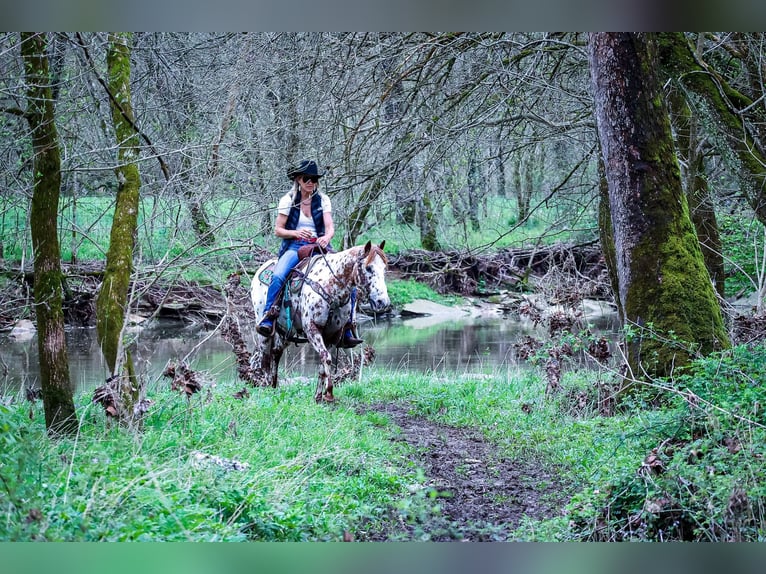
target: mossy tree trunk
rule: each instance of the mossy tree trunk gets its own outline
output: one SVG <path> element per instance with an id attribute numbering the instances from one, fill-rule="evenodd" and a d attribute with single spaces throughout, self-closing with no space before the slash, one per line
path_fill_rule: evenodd
<path id="1" fill-rule="evenodd" d="M 471 227 L 473 231 L 479 231 L 480 227 L 479 214 L 480 197 L 486 196 L 486 189 L 481 189 L 483 184 L 478 161 L 479 151 L 477 145 L 470 149 L 469 153 L 467 173 L 467 193 L 466 200 Z"/>
<path id="2" fill-rule="evenodd" d="M 704 262 L 681 183 L 680 172 L 674 149 L 669 118 L 655 71 L 655 51 L 652 34 L 618 33 L 594 33 L 589 36 L 589 58 L 595 101 L 595 112 L 608 189 L 609 211 L 616 265 L 617 291 L 624 323 L 637 329 L 637 335 L 627 340 L 627 358 L 634 375 L 667 376 L 677 367 L 686 365 L 697 352 L 704 354 L 729 345 L 719 305 Z"/>
<path id="3" fill-rule="evenodd" d="M 430 251 L 441 251 L 442 248 L 437 236 L 437 220 L 436 211 L 432 202 L 433 188 L 435 185 L 432 179 L 428 179 L 424 184 L 423 191 L 418 211 L 421 248 Z"/>
<path id="4" fill-rule="evenodd" d="M 54 120 L 54 109 L 45 33 L 21 33 L 21 51 L 24 64 L 28 106 L 25 114 L 31 130 L 34 154 L 33 163 L 33 176 L 34 184 L 30 216 L 31 234 L 34 253 L 34 290 L 42 393 L 47 431 L 54 435 L 75 433 L 78 427 L 66 347 L 62 301 L 62 275 L 57 225 L 61 178 L 61 166 L 58 136 Z"/>
<path id="5" fill-rule="evenodd" d="M 686 166 L 684 180 L 691 217 L 698 235 L 707 268 L 720 297 L 725 297 L 725 272 L 721 238 L 718 224 L 705 170 L 705 158 L 704 149 L 706 145 L 699 128 L 699 119 L 692 113 L 687 98 L 688 90 L 674 77 L 668 100 L 679 152 Z M 660 57 L 667 58 L 670 53 L 667 48 L 672 45 L 683 51 L 690 47 L 682 36 L 671 36 L 674 41 L 669 43 L 667 37 L 661 42 Z M 670 73 L 669 69 L 677 64 L 664 61 L 663 68 L 666 74 Z"/>
<path id="6" fill-rule="evenodd" d="M 725 272 L 721 238 L 712 197 L 711 196 L 705 171 L 705 142 L 700 136 L 697 119 L 693 115 L 685 98 L 679 90 L 672 90 L 668 98 L 671 112 L 671 118 L 676 136 L 678 151 L 686 167 L 683 174 L 683 180 L 692 221 L 695 227 L 707 269 L 718 294 L 722 299 L 725 295 Z"/>
<path id="7" fill-rule="evenodd" d="M 599 203 L 598 220 L 600 241 L 605 261 L 611 288 L 614 294 L 619 293 L 619 282 L 617 274 L 617 255 L 615 251 L 615 247 L 613 231 L 611 221 L 611 211 L 609 197 L 609 189 L 606 177 L 606 173 L 602 155 L 599 150 L 598 166 L 599 186 Z M 615 297 L 618 313 L 621 318 L 624 318 L 624 313 L 619 296 Z"/>
<path id="8" fill-rule="evenodd" d="M 101 349 L 111 374 L 119 378 L 121 407 L 119 417 L 124 422 L 130 422 L 139 396 L 138 382 L 135 377 L 130 353 L 123 347 L 122 336 L 129 304 L 129 289 L 132 270 L 139 203 L 140 178 L 137 162 L 139 155 L 139 136 L 134 126 L 130 87 L 130 35 L 126 33 L 111 33 L 109 37 L 107 54 L 108 84 L 111 95 L 111 110 L 118 148 L 117 169 L 118 188 L 104 278 L 97 299 L 97 333 Z"/>
<path id="9" fill-rule="evenodd" d="M 354 246 L 359 236 L 362 232 L 370 210 L 374 202 L 378 200 L 383 190 L 383 183 L 382 176 L 378 175 L 373 178 L 362 190 L 356 203 L 352 208 L 348 218 L 346 231 L 343 238 L 342 245 L 342 250 Z"/>

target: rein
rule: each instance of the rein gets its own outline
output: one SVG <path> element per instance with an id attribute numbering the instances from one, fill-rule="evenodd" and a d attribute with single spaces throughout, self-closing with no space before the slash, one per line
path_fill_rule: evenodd
<path id="1" fill-rule="evenodd" d="M 308 277 L 308 275 L 317 259 L 310 259 L 305 272 L 295 269 L 294 273 L 298 274 L 301 278 L 303 283 L 307 284 L 314 291 L 332 308 L 338 308 L 344 306 L 350 299 L 350 294 L 346 295 L 345 299 L 341 300 L 337 305 L 333 305 L 333 302 L 330 296 L 321 284 Z M 341 281 L 335 273 L 326 257 L 326 253 L 321 251 L 320 255 L 323 259 L 327 267 L 331 274 L 336 280 Z"/>
<path id="2" fill-rule="evenodd" d="M 337 304 L 333 304 L 333 300 L 322 285 L 309 277 L 307 277 L 317 259 L 311 258 L 305 272 L 295 269 L 292 271 L 299 275 L 303 283 L 307 284 L 314 291 L 332 308 L 338 308 L 347 304 L 350 299 L 350 291 L 343 300 L 340 300 Z M 351 286 L 357 287 L 358 289 L 366 291 L 368 285 L 362 283 L 362 279 L 365 275 L 360 272 L 360 266 L 366 258 L 371 258 L 377 253 L 372 250 L 366 257 L 363 255 L 357 258 L 354 266 Z M 342 283 L 341 279 L 335 272 L 327 259 L 327 253 L 321 251 L 320 255 L 333 278 L 340 283 Z"/>

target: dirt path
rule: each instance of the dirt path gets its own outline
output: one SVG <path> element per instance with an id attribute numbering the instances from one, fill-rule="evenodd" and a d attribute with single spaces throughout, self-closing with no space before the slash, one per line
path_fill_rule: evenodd
<path id="1" fill-rule="evenodd" d="M 389 522 L 376 532 L 357 533 L 357 540 L 383 541 L 388 540 L 427 540 L 440 541 L 459 540 L 482 541 L 504 541 L 513 539 L 512 533 L 519 525 L 523 517 L 542 518 L 556 516 L 565 501 L 565 495 L 553 470 L 531 461 L 506 460 L 476 430 L 456 428 L 432 422 L 425 418 L 411 415 L 406 404 L 378 404 L 365 407 L 364 412 L 376 412 L 386 414 L 400 430 L 391 440 L 401 440 L 415 447 L 416 453 L 412 461 L 424 470 L 427 479 L 426 483 L 441 511 L 423 516 L 404 516 L 401 511 L 391 510 Z"/>

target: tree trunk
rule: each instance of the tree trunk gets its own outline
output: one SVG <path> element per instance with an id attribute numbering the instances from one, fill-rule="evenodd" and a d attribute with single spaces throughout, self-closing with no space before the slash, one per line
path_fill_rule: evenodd
<path id="1" fill-rule="evenodd" d="M 517 160 L 514 165 L 513 180 L 514 193 L 517 204 L 517 222 L 524 222 L 530 215 L 531 198 L 533 190 L 532 171 L 532 160 L 524 151 L 517 151 L 516 156 Z"/>
<path id="2" fill-rule="evenodd" d="M 42 393 L 47 431 L 53 435 L 77 433 L 78 424 L 70 378 L 65 336 L 62 303 L 62 275 L 57 224 L 61 177 L 60 153 L 57 130 L 54 121 L 54 110 L 44 33 L 21 33 L 21 51 L 24 62 L 28 105 L 26 115 L 32 135 L 34 155 L 33 164 L 34 185 L 30 217 L 31 232 L 34 255 L 34 290 Z"/>
<path id="3" fill-rule="evenodd" d="M 480 230 L 479 213 L 479 201 L 480 195 L 486 195 L 486 190 L 480 190 L 481 180 L 477 158 L 479 153 L 477 148 L 473 148 L 469 154 L 467 177 L 467 196 L 468 212 L 473 232 Z"/>
<path id="4" fill-rule="evenodd" d="M 130 354 L 125 352 L 122 345 L 122 335 L 128 307 L 130 278 L 132 271 L 139 202 L 140 176 L 136 162 L 139 155 L 139 137 L 134 125 L 130 88 L 130 60 L 129 33 L 114 33 L 109 35 L 107 58 L 109 88 L 113 96 L 111 103 L 112 116 L 118 147 L 118 166 L 115 171 L 118 179 L 118 190 L 103 281 L 97 299 L 97 332 L 100 345 L 110 373 L 120 378 L 121 419 L 131 419 L 139 394 L 138 384 L 134 377 Z"/>
<path id="5" fill-rule="evenodd" d="M 610 283 L 613 293 L 617 294 L 619 291 L 619 282 L 617 274 L 617 255 L 615 249 L 614 237 L 611 220 L 611 211 L 609 199 L 609 188 L 606 176 L 606 172 L 602 155 L 599 150 L 598 165 L 599 189 L 599 202 L 598 221 L 600 242 L 605 261 Z M 625 314 L 619 297 L 615 297 L 618 314 L 622 322 L 624 323 Z"/>
<path id="6" fill-rule="evenodd" d="M 353 246 L 364 229 L 364 225 L 373 202 L 377 200 L 382 192 L 383 184 L 381 176 L 377 176 L 368 183 L 368 185 L 363 188 L 359 196 L 359 200 L 353 208 L 348 218 L 346 233 L 343 238 L 342 248 L 345 249 Z"/>
<path id="7" fill-rule="evenodd" d="M 436 217 L 432 203 L 431 192 L 431 188 L 433 180 L 429 178 L 425 183 L 419 207 L 418 214 L 421 246 L 424 250 L 433 251 L 441 251 L 441 246 L 438 240 L 437 235 Z"/>
<path id="8" fill-rule="evenodd" d="M 608 186 L 609 212 L 615 251 L 618 296 L 625 325 L 638 329 L 638 336 L 629 338 L 627 346 L 628 362 L 634 374 L 646 373 L 649 377 L 670 375 L 675 367 L 686 365 L 697 351 L 705 354 L 729 345 L 717 299 L 709 278 L 682 188 L 679 168 L 674 151 L 669 118 L 656 76 L 651 35 L 628 33 L 594 33 L 589 36 L 589 59 L 595 99 L 595 112 Z"/>
<path id="9" fill-rule="evenodd" d="M 705 173 L 705 166 L 703 149 L 704 143 L 699 136 L 698 121 L 693 115 L 683 95 L 678 91 L 673 91 L 668 98 L 677 140 L 679 153 L 684 160 L 686 166 L 683 179 L 691 218 L 696 230 L 701 247 L 706 267 L 720 298 L 725 297 L 725 273 L 721 239 L 714 207 Z"/>

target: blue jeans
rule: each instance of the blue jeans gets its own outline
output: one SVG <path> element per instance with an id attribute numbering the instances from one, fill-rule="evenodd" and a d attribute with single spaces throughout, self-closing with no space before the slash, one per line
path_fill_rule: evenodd
<path id="1" fill-rule="evenodd" d="M 268 289 L 266 302 L 264 308 L 264 313 L 268 312 L 274 304 L 279 293 L 289 273 L 297 264 L 299 260 L 297 251 L 300 247 L 309 243 L 309 242 L 301 240 L 294 240 L 290 245 L 287 250 L 278 260 L 274 268 L 271 282 Z"/>

